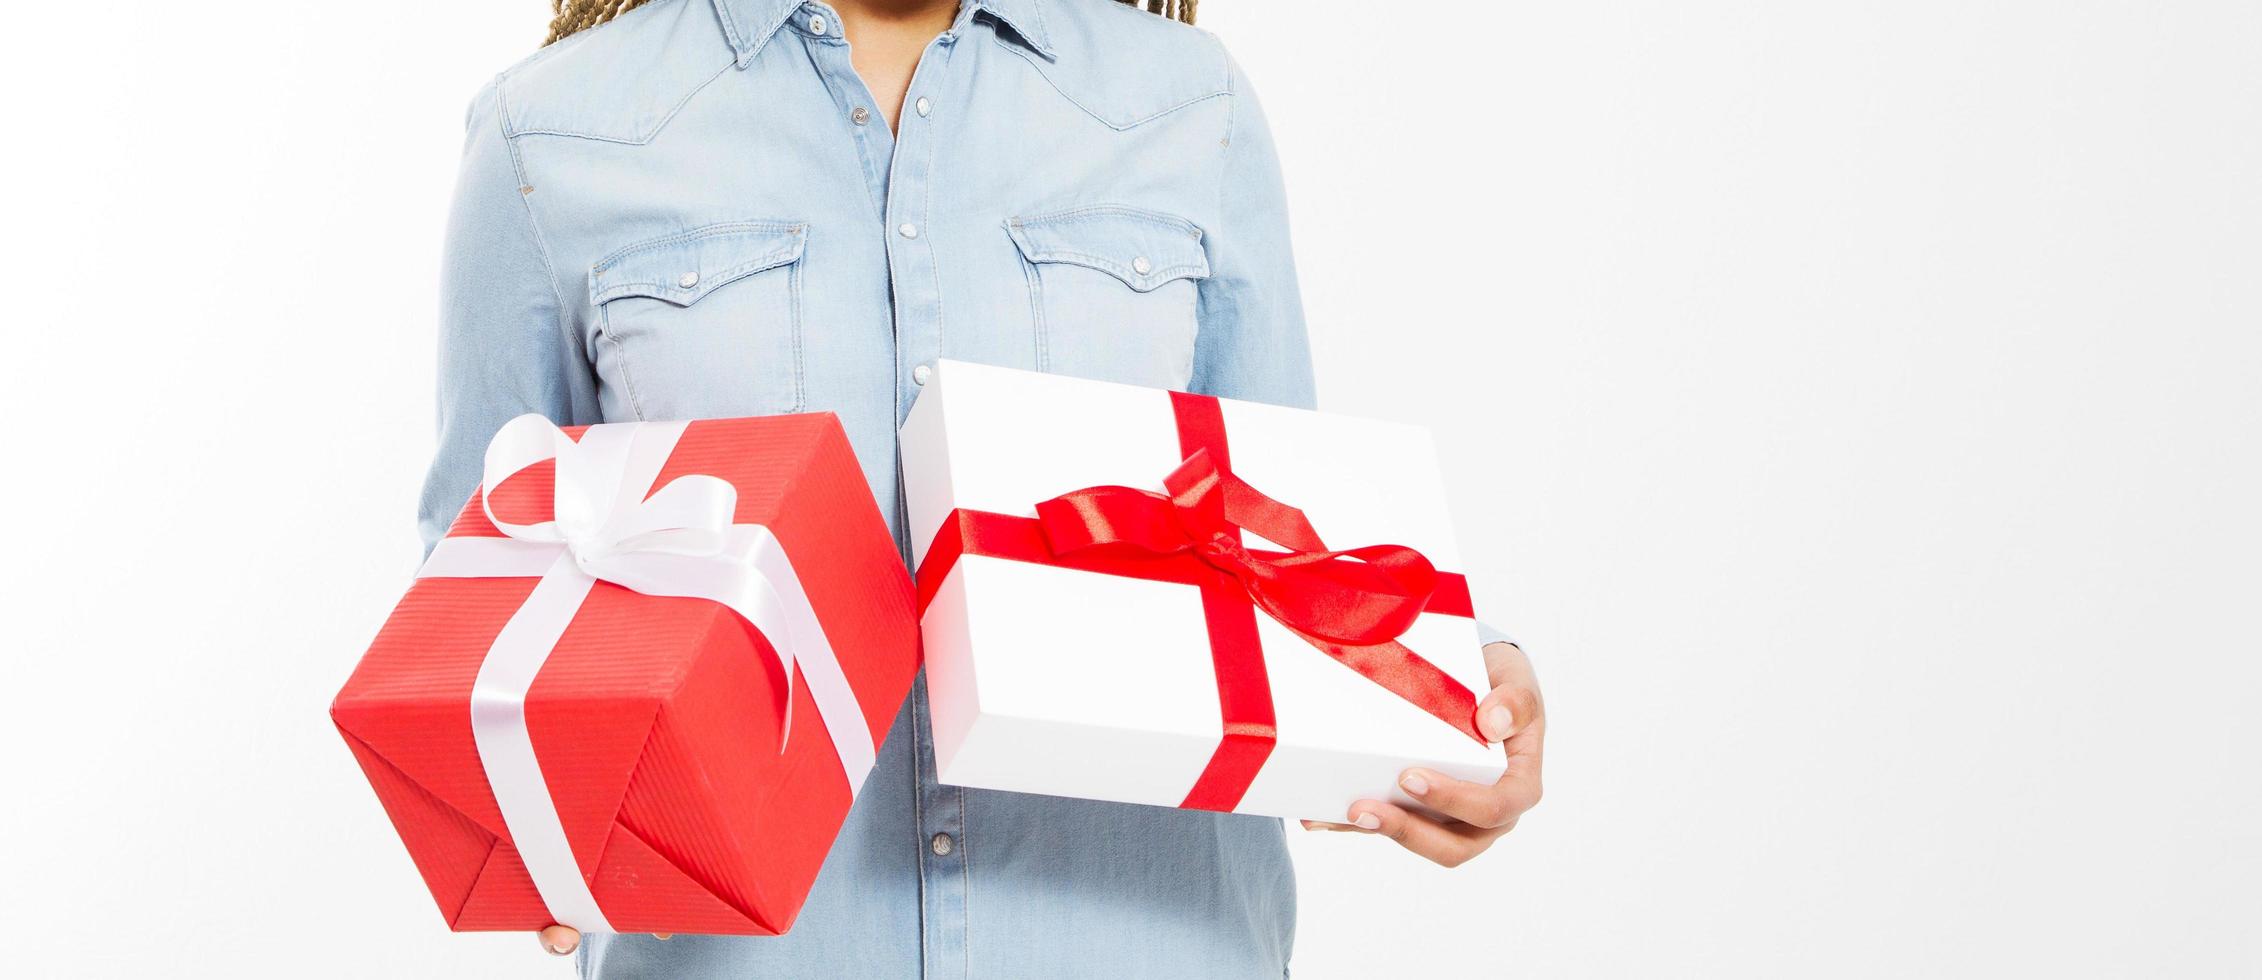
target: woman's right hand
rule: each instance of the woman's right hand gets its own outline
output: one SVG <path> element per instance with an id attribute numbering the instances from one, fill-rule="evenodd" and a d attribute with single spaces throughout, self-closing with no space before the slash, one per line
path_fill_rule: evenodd
<path id="1" fill-rule="evenodd" d="M 580 937 L 579 932 L 571 927 L 560 925 L 552 925 L 540 931 L 538 937 L 544 949 L 553 955 L 562 956 L 570 955 L 577 950 Z"/>
<path id="2" fill-rule="evenodd" d="M 562 956 L 571 955 L 577 950 L 580 938 L 579 932 L 571 927 L 562 925 L 553 925 L 538 932 L 538 938 L 545 950 L 553 955 Z M 654 938 L 664 941 L 672 938 L 672 933 L 653 933 Z"/>

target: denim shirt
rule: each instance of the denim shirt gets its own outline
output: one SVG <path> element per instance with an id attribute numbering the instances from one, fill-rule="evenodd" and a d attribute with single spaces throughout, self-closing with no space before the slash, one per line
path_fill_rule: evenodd
<path id="1" fill-rule="evenodd" d="M 439 450 L 422 500 L 421 527 L 428 547 L 476 486 L 484 444 L 505 420 L 532 411 L 564 424 L 828 411 L 840 416 L 883 512 L 902 544 L 895 432 L 938 356 L 1309 407 L 1313 390 L 1273 142 L 1247 82 L 1212 35 L 1108 0 L 965 0 L 953 25 L 924 48 L 894 135 L 856 74 L 835 11 L 817 0 L 656 0 L 509 68 L 474 99 L 448 233 L 443 287 Z M 907 701 L 798 921 L 780 938 L 590 936 L 581 969 L 593 977 L 1259 977 L 1286 972 L 1295 896 L 1279 820 L 963 789 L 936 783 L 922 688 Z"/>

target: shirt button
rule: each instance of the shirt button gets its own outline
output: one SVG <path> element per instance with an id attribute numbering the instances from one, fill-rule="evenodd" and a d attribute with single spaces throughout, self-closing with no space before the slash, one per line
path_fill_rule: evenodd
<path id="1" fill-rule="evenodd" d="M 870 113 L 868 109 L 861 106 L 854 108 L 850 114 L 850 118 L 854 124 L 859 126 L 866 125 L 870 118 Z"/>
<path id="2" fill-rule="evenodd" d="M 919 231 L 915 224 L 908 222 L 899 225 L 897 230 L 899 235 L 906 239 L 913 239 L 917 238 Z"/>
<path id="3" fill-rule="evenodd" d="M 1135 273 L 1143 276 L 1149 274 L 1152 270 L 1151 262 L 1145 256 L 1135 257 L 1132 263 L 1132 268 Z"/>
<path id="4" fill-rule="evenodd" d="M 912 370 L 912 379 L 917 386 L 926 386 L 932 377 L 932 368 L 926 364 L 919 364 Z M 938 845 L 938 853 L 947 853 L 948 847 L 947 837 L 943 835 L 937 835 Z"/>
<path id="5" fill-rule="evenodd" d="M 820 15 L 812 15 L 808 21 L 808 28 L 813 35 L 822 36 L 826 33 L 828 26 L 825 18 Z"/>
<path id="6" fill-rule="evenodd" d="M 919 97 L 915 103 L 915 110 L 919 116 L 926 117 L 930 115 L 932 107 L 930 100 L 926 97 Z"/>
<path id="7" fill-rule="evenodd" d="M 685 272 L 678 278 L 678 286 L 687 290 L 696 286 L 699 280 L 699 274 L 696 272 Z"/>
<path id="8" fill-rule="evenodd" d="M 931 849 L 936 856 L 947 856 L 954 850 L 954 840 L 946 833 L 937 833 L 932 838 L 930 843 Z"/>

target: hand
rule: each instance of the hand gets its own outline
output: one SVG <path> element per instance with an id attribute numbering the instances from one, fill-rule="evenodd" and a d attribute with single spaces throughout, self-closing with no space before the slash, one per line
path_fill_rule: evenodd
<path id="1" fill-rule="evenodd" d="M 578 948 L 580 933 L 572 927 L 560 925 L 552 925 L 540 931 L 538 937 L 544 949 L 553 955 L 564 956 L 573 954 Z M 665 941 L 673 937 L 671 933 L 653 933 L 654 938 Z"/>
<path id="2" fill-rule="evenodd" d="M 1400 789 L 1447 819 L 1431 818 L 1383 801 L 1361 800 L 1349 807 L 1348 824 L 1302 821 L 1307 830 L 1331 830 L 1379 834 L 1444 867 L 1455 867 L 1481 853 L 1514 828 L 1522 815 L 1540 802 L 1545 717 L 1536 678 L 1526 654 L 1514 644 L 1498 641 L 1483 649 L 1493 689 L 1480 701 L 1477 716 L 1479 731 L 1492 741 L 1503 742 L 1508 764 L 1503 775 L 1491 785 L 1454 779 L 1426 769 L 1410 769 L 1400 775 Z"/>
<path id="3" fill-rule="evenodd" d="M 572 955 L 578 947 L 580 933 L 574 928 L 561 925 L 552 925 L 540 931 L 538 937 L 544 949 L 553 955 L 562 956 Z"/>

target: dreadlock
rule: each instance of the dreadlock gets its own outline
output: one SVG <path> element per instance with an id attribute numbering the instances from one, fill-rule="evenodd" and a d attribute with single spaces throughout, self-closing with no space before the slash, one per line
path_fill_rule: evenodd
<path id="1" fill-rule="evenodd" d="M 643 4 L 647 0 L 552 0 L 554 14 L 544 46 L 584 30 L 609 21 L 627 11 Z M 1117 0 L 1117 2 L 1189 24 L 1194 23 L 1197 0 Z"/>
<path id="2" fill-rule="evenodd" d="M 1118 2 L 1188 24 L 1193 24 L 1195 20 L 1195 10 L 1198 0 L 1118 0 Z"/>

